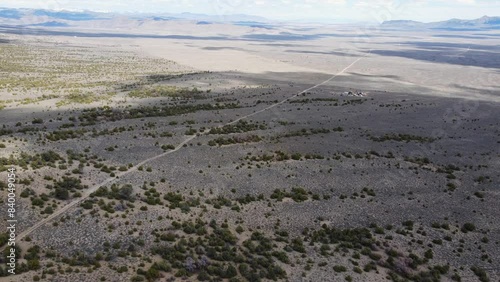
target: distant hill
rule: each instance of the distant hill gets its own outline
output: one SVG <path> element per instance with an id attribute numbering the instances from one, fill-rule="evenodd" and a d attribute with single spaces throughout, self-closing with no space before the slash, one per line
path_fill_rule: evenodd
<path id="1" fill-rule="evenodd" d="M 0 18 L 4 18 L 17 19 L 21 18 L 22 14 L 19 10 L 15 9 L 0 9 Z"/>
<path id="2" fill-rule="evenodd" d="M 471 29 L 500 29 L 500 17 L 492 17 L 484 16 L 477 19 L 470 20 L 456 19 L 452 19 L 445 21 L 426 23 L 416 21 L 402 20 L 386 21 L 382 23 L 382 27 L 397 28 L 419 28 L 442 29 L 456 30 Z"/>
<path id="3" fill-rule="evenodd" d="M 33 10 L 32 14 L 35 16 L 47 16 L 56 19 L 60 19 L 72 21 L 77 21 L 94 20 L 98 18 L 98 17 L 96 13 L 85 12 L 81 12 L 59 11 L 55 11 L 36 9 L 37 10 Z"/>
<path id="4" fill-rule="evenodd" d="M 70 26 L 69 24 L 61 22 L 53 21 L 49 21 L 51 22 L 45 22 L 36 24 L 32 24 L 29 26 L 34 26 L 51 27 L 66 27 Z"/>
<path id="5" fill-rule="evenodd" d="M 170 13 L 158 13 L 128 14 L 107 13 L 88 11 L 71 11 L 63 10 L 57 11 L 41 9 L 20 9 L 0 8 L 0 23 L 21 26 L 31 26 L 35 25 L 44 26 L 56 26 L 58 27 L 71 26 L 71 22 L 79 22 L 103 20 L 112 20 L 118 18 L 122 19 L 127 18 L 131 22 L 139 20 L 151 20 L 159 22 L 163 21 L 182 20 L 190 20 L 199 22 L 199 24 L 203 24 L 221 22 L 254 22 L 256 23 L 267 22 L 268 20 L 262 17 L 241 14 L 229 15 L 212 15 L 188 13 L 182 13 L 178 14 Z"/>
<path id="6" fill-rule="evenodd" d="M 273 27 L 274 26 L 266 23 L 254 21 L 235 21 L 237 22 L 233 22 L 233 24 L 241 26 L 255 27 L 260 28 L 272 29 Z"/>

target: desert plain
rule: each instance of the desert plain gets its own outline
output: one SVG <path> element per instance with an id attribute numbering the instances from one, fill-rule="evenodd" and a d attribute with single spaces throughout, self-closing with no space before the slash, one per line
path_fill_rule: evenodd
<path id="1" fill-rule="evenodd" d="M 17 242 L 19 259 L 15 276 L 1 277 L 2 281 L 477 281 L 500 281 L 500 199 L 499 182 L 500 156 L 500 40 L 498 31 L 448 31 L 424 29 L 406 30 L 391 28 L 341 25 L 287 24 L 272 26 L 248 26 L 180 21 L 116 30 L 101 26 L 73 28 L 24 28 L 0 27 L 0 147 L 2 199 L 7 197 L 8 168 L 16 168 Z M 2 244 L 8 241 L 8 233 L 1 233 Z M 0 225 L 4 231 L 8 222 L 3 220 Z M 1 274 L 7 276 L 4 265 Z"/>

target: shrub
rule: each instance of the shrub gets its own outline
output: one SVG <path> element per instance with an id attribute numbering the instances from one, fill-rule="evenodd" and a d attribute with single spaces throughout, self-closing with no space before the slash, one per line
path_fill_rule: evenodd
<path id="1" fill-rule="evenodd" d="M 57 187 L 55 190 L 54 195 L 57 199 L 61 200 L 65 200 L 69 199 L 69 193 L 66 189 L 61 187 Z"/>
<path id="2" fill-rule="evenodd" d="M 302 253 L 304 253 L 306 252 L 304 247 L 303 242 L 301 238 L 296 238 L 292 240 L 291 243 L 290 247 L 295 251 Z"/>
<path id="3" fill-rule="evenodd" d="M 175 148 L 175 146 L 170 144 L 166 145 L 162 145 L 161 148 L 166 151 L 167 150 L 174 150 Z"/>
<path id="4" fill-rule="evenodd" d="M 133 276 L 131 279 L 131 282 L 140 282 L 145 281 L 145 278 L 143 276 L 135 275 L 137 276 Z"/>
<path id="5" fill-rule="evenodd" d="M 482 282 L 488 282 L 490 281 L 485 270 L 477 266 L 472 266 L 471 269 L 474 273 L 479 279 Z"/>
<path id="6" fill-rule="evenodd" d="M 453 183 L 447 183 L 447 188 L 449 191 L 453 191 L 456 190 L 457 186 Z"/>
<path id="7" fill-rule="evenodd" d="M 466 233 L 470 231 L 470 232 L 475 231 L 476 228 L 474 224 L 470 223 L 466 223 L 462 226 L 461 231 L 465 233 Z"/>
<path id="8" fill-rule="evenodd" d="M 336 264 L 333 268 L 334 271 L 337 272 L 345 272 L 347 270 L 345 266 L 337 265 Z"/>
<path id="9" fill-rule="evenodd" d="M 47 206 L 44 210 L 43 212 L 46 214 L 52 214 L 53 212 L 53 208 L 51 206 Z"/>
<path id="10" fill-rule="evenodd" d="M 238 225 L 235 230 L 237 233 L 241 233 L 245 230 L 241 227 L 243 226 Z"/>

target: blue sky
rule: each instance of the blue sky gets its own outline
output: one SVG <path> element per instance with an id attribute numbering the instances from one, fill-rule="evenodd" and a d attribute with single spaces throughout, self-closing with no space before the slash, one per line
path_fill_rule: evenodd
<path id="1" fill-rule="evenodd" d="M 102 0 L 98 1 L 88 0 L 2 0 L 0 6 L 18 8 L 22 7 L 61 10 L 87 10 L 114 12 L 178 13 L 185 12 L 210 14 L 214 15 L 237 14 L 251 14 L 279 20 L 312 19 L 323 20 L 380 22 L 387 20 L 409 19 L 428 22 L 456 18 L 471 19 L 480 17 L 484 15 L 495 16 L 500 16 L 500 0 L 489 1 L 485 0 L 126 0 Z"/>

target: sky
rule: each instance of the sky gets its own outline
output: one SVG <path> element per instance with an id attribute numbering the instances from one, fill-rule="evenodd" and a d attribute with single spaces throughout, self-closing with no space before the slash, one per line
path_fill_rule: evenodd
<path id="1" fill-rule="evenodd" d="M 260 16 L 277 20 L 307 20 L 353 22 L 381 22 L 389 20 L 414 20 L 426 22 L 445 20 L 452 18 L 469 19 L 479 18 L 485 15 L 492 16 L 500 16 L 500 0 L 363 0 L 125 0 L 43 0 L 2 0 L 0 7 L 17 8 L 35 8 L 57 10 L 87 10 L 107 12 L 130 13 L 180 13 L 185 12 L 215 15 L 244 14 Z"/>

